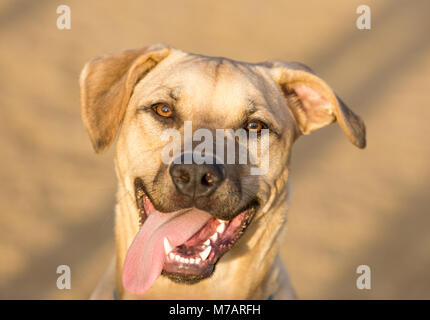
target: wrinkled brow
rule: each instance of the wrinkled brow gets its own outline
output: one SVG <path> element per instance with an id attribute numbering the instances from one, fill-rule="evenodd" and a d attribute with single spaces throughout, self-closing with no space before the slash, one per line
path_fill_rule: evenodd
<path id="1" fill-rule="evenodd" d="M 165 95 L 175 100 L 178 100 L 180 93 L 181 89 L 178 87 L 172 87 L 164 85 L 160 85 L 153 88 L 152 89 L 148 94 L 149 95 L 155 95 L 153 94 L 160 95 Z"/>
<path id="2" fill-rule="evenodd" d="M 261 99 L 247 98 L 247 108 L 245 109 L 241 119 L 244 123 L 248 118 L 256 118 L 266 123 L 271 131 L 274 131 L 275 134 L 280 134 L 280 126 L 276 118 L 267 106 L 266 102 L 260 100 Z"/>
<path id="3" fill-rule="evenodd" d="M 169 95 L 172 99 L 177 100 L 178 100 L 181 92 L 181 88 L 177 87 L 171 88 L 166 87 L 169 91 Z"/>

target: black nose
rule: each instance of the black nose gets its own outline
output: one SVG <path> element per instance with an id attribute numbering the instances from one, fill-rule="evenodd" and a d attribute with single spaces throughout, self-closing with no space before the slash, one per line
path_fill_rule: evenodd
<path id="1" fill-rule="evenodd" d="M 182 154 L 180 164 L 173 163 L 170 167 L 170 174 L 174 184 L 182 194 L 195 198 L 208 195 L 218 188 L 218 187 L 225 178 L 225 172 L 223 164 L 184 164 L 184 158 Z M 213 159 L 212 163 L 215 163 L 215 159 Z"/>

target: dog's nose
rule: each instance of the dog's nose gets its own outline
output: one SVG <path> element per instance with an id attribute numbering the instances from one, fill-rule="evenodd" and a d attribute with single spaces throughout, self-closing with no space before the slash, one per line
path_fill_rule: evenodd
<path id="1" fill-rule="evenodd" d="M 173 163 L 170 167 L 170 174 L 174 184 L 182 194 L 195 198 L 208 195 L 215 191 L 225 178 L 225 170 L 223 164 L 183 164 L 184 160 L 179 164 Z M 215 159 L 213 159 L 212 163 L 215 163 Z M 183 155 L 180 159 L 183 160 Z"/>

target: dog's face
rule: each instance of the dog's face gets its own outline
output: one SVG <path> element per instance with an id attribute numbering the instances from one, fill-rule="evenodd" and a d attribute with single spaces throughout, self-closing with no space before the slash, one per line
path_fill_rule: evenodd
<path id="1" fill-rule="evenodd" d="M 125 263 L 123 281 L 126 289 L 135 293 L 142 293 L 149 289 L 161 272 L 174 280 L 195 282 L 211 275 L 218 260 L 229 250 L 234 250 L 234 244 L 246 230 L 252 219 L 266 213 L 278 194 L 283 191 L 288 178 L 288 165 L 292 143 L 301 134 L 310 132 L 337 120 L 350 140 L 359 147 L 365 147 L 364 126 L 360 119 L 344 106 L 327 85 L 305 67 L 295 63 L 271 63 L 251 64 L 190 54 L 167 47 L 129 51 L 95 60 L 86 65 L 81 77 L 81 87 L 83 118 L 96 151 L 102 151 L 110 145 L 122 121 L 117 144 L 117 160 L 118 174 L 127 191 L 135 195 L 138 215 L 132 218 L 140 220 L 141 228 L 129 250 Z M 266 167 L 255 174 L 252 170 L 263 167 L 264 158 Z M 193 156 L 197 149 L 200 153 L 200 159 Z M 243 150 L 246 156 L 239 160 Z M 226 136 L 218 136 L 219 132 L 224 132 Z M 204 134 L 192 135 L 203 130 Z"/>
<path id="2" fill-rule="evenodd" d="M 235 151 L 233 163 L 227 164 L 227 149 L 224 153 L 223 163 L 215 164 L 220 157 L 216 152 L 216 129 L 243 130 L 247 132 L 255 130 L 257 134 L 264 128 L 268 128 L 270 144 L 269 160 L 286 164 L 291 144 L 296 135 L 296 127 L 292 116 L 284 106 L 284 102 L 275 83 L 268 81 L 256 70 L 256 66 L 235 63 L 224 59 L 216 59 L 187 54 L 170 62 L 168 58 L 137 84 L 126 113 L 118 144 L 119 156 L 127 159 L 127 164 L 120 170 L 141 187 L 157 210 L 168 212 L 180 209 L 194 207 L 207 211 L 215 217 L 229 221 L 245 208 L 254 203 L 265 203 L 267 195 L 257 192 L 272 183 L 287 166 L 269 166 L 264 175 L 250 174 L 252 166 L 251 160 L 239 165 L 239 138 L 235 139 Z M 203 128 L 209 130 L 213 138 L 211 151 L 205 150 L 213 164 L 174 164 L 175 157 L 169 161 L 162 161 L 163 152 L 172 140 L 162 139 L 163 133 L 174 128 L 181 135 L 178 155 L 186 153 L 184 140 L 190 140 L 184 134 L 186 121 L 190 122 L 193 132 Z M 204 179 L 209 177 L 218 180 L 211 185 Z M 185 183 L 180 178 L 200 181 Z M 201 141 L 193 141 L 194 150 Z M 126 163 L 120 160 L 120 165 Z"/>

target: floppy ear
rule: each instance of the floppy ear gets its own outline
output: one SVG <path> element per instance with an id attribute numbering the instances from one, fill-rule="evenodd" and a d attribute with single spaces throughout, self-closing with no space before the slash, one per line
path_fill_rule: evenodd
<path id="1" fill-rule="evenodd" d="M 162 60 L 169 54 L 170 48 L 148 48 L 124 51 L 120 53 L 96 58 L 88 62 L 82 70 L 80 78 L 80 92 L 81 110 L 82 118 L 87 130 L 94 149 L 97 153 L 105 151 L 113 141 L 115 137 L 125 113 L 127 106 L 135 85 L 141 79 Z"/>
<path id="2" fill-rule="evenodd" d="M 296 120 L 301 133 L 306 134 L 325 126 L 336 120 L 351 143 L 360 148 L 366 147 L 365 126 L 361 118 L 352 112 L 324 81 L 315 75 L 310 68 L 302 64 L 294 62 L 273 62 L 272 65 L 275 80 L 277 81 L 287 100 L 287 104 Z"/>

